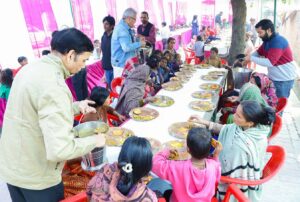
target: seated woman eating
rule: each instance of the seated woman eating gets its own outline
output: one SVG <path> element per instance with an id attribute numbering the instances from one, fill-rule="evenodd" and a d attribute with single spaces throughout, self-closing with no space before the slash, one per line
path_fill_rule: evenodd
<path id="1" fill-rule="evenodd" d="M 121 89 L 120 95 L 118 99 L 118 102 L 115 109 L 119 113 L 127 117 L 129 117 L 129 112 L 134 108 L 143 106 L 145 104 L 155 99 L 152 97 L 148 97 L 144 99 L 143 98 L 145 94 L 145 86 L 150 74 L 150 70 L 148 66 L 146 65 L 138 65 L 132 72 L 125 80 L 123 85 Z"/>
<path id="2" fill-rule="evenodd" d="M 141 180 L 144 177 L 148 175 L 152 167 L 152 152 L 150 142 L 144 138 L 133 136 L 125 141 L 122 147 L 118 158 L 118 162 L 111 164 L 104 165 L 89 182 L 87 189 L 87 194 L 89 201 L 96 202 L 124 201 L 139 202 L 156 202 L 157 198 L 154 192 L 149 189 Z"/>
<path id="3" fill-rule="evenodd" d="M 109 92 L 106 88 L 100 87 L 94 87 L 91 92 L 91 94 L 89 98 L 88 99 L 93 101 L 96 103 L 91 105 L 92 106 L 95 108 L 96 108 L 96 113 L 92 113 L 84 115 L 83 119 L 82 117 L 82 122 L 95 121 L 101 120 L 102 121 L 106 123 L 107 123 L 107 113 L 109 113 L 118 117 L 121 122 L 125 121 L 126 119 L 126 117 L 120 114 L 115 110 L 111 107 L 108 105 L 110 105 L 110 101 Z"/>
<path id="4" fill-rule="evenodd" d="M 222 108 L 221 113 L 222 111 L 222 116 L 220 117 L 220 121 L 223 123 L 233 123 L 233 115 L 236 111 L 237 106 L 240 102 L 245 101 L 251 100 L 252 101 L 256 101 L 264 106 L 268 106 L 267 102 L 265 100 L 262 96 L 259 88 L 255 85 L 249 82 L 245 84 L 244 84 L 241 89 L 239 93 L 239 96 L 231 96 L 225 99 L 225 101 L 233 103 L 233 105 L 232 107 L 228 107 Z"/>
<path id="5" fill-rule="evenodd" d="M 222 176 L 227 176 L 233 178 L 237 178 L 245 180 L 258 180 L 261 178 L 264 165 L 264 160 L 268 143 L 267 141 L 267 137 L 271 129 L 271 125 L 275 119 L 275 111 L 270 107 L 266 107 L 260 104 L 256 101 L 244 101 L 240 103 L 234 116 L 234 123 L 223 125 L 202 119 L 197 116 L 191 116 L 190 121 L 202 124 L 215 133 L 219 134 L 218 140 L 222 143 L 223 149 L 219 157 L 221 164 L 221 169 Z M 242 186 L 241 189 L 251 201 L 259 201 L 262 191 L 261 186 Z M 223 198 L 226 192 L 228 184 L 219 183 L 218 190 L 219 197 Z"/>

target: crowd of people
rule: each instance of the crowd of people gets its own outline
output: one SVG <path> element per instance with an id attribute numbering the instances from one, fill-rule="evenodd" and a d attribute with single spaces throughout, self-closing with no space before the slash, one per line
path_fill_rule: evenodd
<path id="1" fill-rule="evenodd" d="M 45 52 L 44 56 L 34 63 L 28 63 L 25 57 L 18 58 L 21 67 L 15 71 L 8 69 L 1 71 L 0 82 L 0 100 L 3 105 L 0 118 L 2 135 L 0 141 L 0 176 L 7 184 L 13 202 L 30 201 L 61 201 L 64 197 L 62 174 L 65 161 L 81 157 L 97 147 L 105 147 L 105 134 L 100 134 L 82 138 L 75 138 L 73 127 L 74 123 L 74 114 L 84 114 L 81 122 L 96 121 L 107 122 L 108 113 L 116 116 L 122 122 L 129 118 L 129 113 L 132 109 L 153 101 L 155 96 L 165 82 L 169 81 L 180 69 L 183 63 L 180 55 L 175 50 L 175 38 L 167 37 L 164 51 L 155 50 L 155 25 L 149 22 L 148 12 L 141 12 L 141 23 L 135 36 L 132 30 L 136 21 L 137 13 L 134 9 L 129 8 L 124 11 L 121 21 L 116 26 L 115 19 L 111 16 L 106 16 L 103 20 L 104 31 L 101 41 L 92 41 L 82 32 L 74 28 L 69 28 L 53 33 L 51 44 L 51 52 Z M 231 88 L 221 96 L 218 108 L 222 114 L 220 122 L 212 122 L 195 115 L 191 116 L 188 121 L 204 125 L 204 128 L 195 127 L 189 130 L 187 137 L 187 150 L 192 159 L 181 161 L 172 161 L 169 157 L 177 154 L 176 150 L 162 150 L 153 156 L 149 140 L 135 136 L 126 139 L 121 149 L 117 162 L 104 165 L 89 182 L 86 189 L 87 197 L 91 201 L 157 201 L 159 197 L 166 197 L 171 201 L 210 201 L 215 194 L 217 185 L 217 194 L 220 199 L 224 197 L 228 184 L 220 182 L 221 175 L 247 180 L 256 180 L 261 179 L 267 145 L 267 139 L 271 132 L 271 127 L 274 121 L 278 97 L 289 97 L 294 80 L 297 75 L 288 41 L 275 32 L 273 23 L 269 20 L 262 20 L 254 26 L 258 34 L 248 36 L 248 40 L 256 40 L 259 36 L 264 42 L 254 53 L 246 51 L 243 58 L 239 56 L 238 61 L 243 64 L 250 61 L 268 67 L 268 75 L 255 72 L 248 83 L 245 83 L 239 92 Z M 103 56 L 101 62 L 107 87 L 94 86 L 89 93 L 82 94 L 79 101 L 75 102 L 65 80 L 72 75 L 76 78 L 93 52 L 97 57 L 101 52 Z M 209 58 L 204 58 L 203 48 L 205 43 L 216 38 L 215 32 L 209 27 L 200 29 L 195 15 L 192 23 L 193 35 L 197 35 L 194 47 L 196 56 L 205 63 L 220 68 L 223 64 L 216 47 L 211 48 Z M 117 77 L 121 77 L 123 81 L 115 109 L 110 106 L 111 81 Z M 261 186 L 241 186 L 240 188 L 251 201 L 260 201 Z M 160 178 L 155 186 L 150 181 L 148 187 L 142 180 L 151 171 Z M 143 55 L 145 62 L 141 63 L 140 48 L 146 48 L 150 43 L 151 54 Z M 213 135 L 219 140 L 214 151 L 211 153 L 211 144 Z M 172 184 L 171 194 L 165 195 L 166 180 Z M 221 12 L 215 22 L 220 24 Z M 78 84 L 75 88 L 83 88 Z"/>

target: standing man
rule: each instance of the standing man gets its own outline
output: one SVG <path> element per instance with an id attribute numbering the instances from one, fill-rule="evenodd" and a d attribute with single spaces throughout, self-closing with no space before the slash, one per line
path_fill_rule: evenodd
<path id="1" fill-rule="evenodd" d="M 136 56 L 136 50 L 141 47 L 145 45 L 145 39 L 141 38 L 139 42 L 134 42 L 134 36 L 132 32 L 132 27 L 133 29 L 136 21 L 137 13 L 133 8 L 129 8 L 124 11 L 123 16 L 119 23 L 115 28 L 112 35 L 111 44 L 111 62 L 113 67 L 114 73 L 114 77 L 119 77 L 122 75 L 123 69 L 125 65 L 126 60 L 135 56 Z"/>
<path id="2" fill-rule="evenodd" d="M 296 70 L 297 66 L 293 58 L 292 52 L 286 39 L 274 31 L 274 25 L 270 19 L 264 19 L 257 23 L 255 27 L 259 37 L 262 39 L 263 43 L 256 52 L 251 55 L 247 55 L 245 59 L 246 63 L 247 62 L 251 61 L 259 65 L 264 66 L 268 68 L 268 76 L 273 82 L 275 86 L 276 90 L 276 94 L 278 98 L 283 97 L 288 98 L 290 94 L 290 90 L 293 88 L 294 80 L 297 76 Z"/>
<path id="3" fill-rule="evenodd" d="M 111 90 L 111 83 L 114 78 L 114 74 L 113 69 L 111 62 L 111 43 L 112 35 L 115 24 L 115 19 L 111 16 L 106 16 L 103 20 L 103 24 L 105 32 L 104 33 L 101 39 L 101 47 L 103 56 L 102 59 L 102 66 L 105 71 L 105 78 L 108 85 Z"/>
<path id="4" fill-rule="evenodd" d="M 143 37 L 144 37 L 146 41 L 148 41 L 152 46 L 154 51 L 155 49 L 156 35 L 155 26 L 151 23 L 149 21 L 149 17 L 147 12 L 145 11 L 144 10 L 141 14 L 141 17 L 140 17 L 142 24 L 138 26 L 137 30 L 138 36 Z"/>
<path id="5" fill-rule="evenodd" d="M 250 24 L 247 24 L 246 27 L 246 33 L 251 33 L 251 40 L 254 46 L 255 46 L 255 45 L 257 38 L 257 34 L 255 26 L 256 21 L 255 18 L 250 18 Z"/>
<path id="6" fill-rule="evenodd" d="M 73 130 L 72 131 L 74 114 L 96 112 L 96 110 L 88 105 L 94 103 L 90 101 L 84 101 L 72 103 L 72 95 L 65 82 L 66 78 L 80 70 L 91 55 L 93 50 L 93 45 L 90 39 L 82 32 L 74 28 L 59 31 L 53 34 L 51 42 L 51 54 L 42 57 L 38 61 L 28 65 L 26 68 L 19 72 L 13 83 L 5 112 L 2 134 L 0 141 L 0 178 L 7 182 L 8 188 L 13 202 L 56 202 L 64 199 L 64 190 L 61 176 L 65 161 L 82 156 L 89 152 L 96 147 L 103 147 L 105 143 L 105 138 L 101 135 L 97 135 L 81 138 L 75 138 L 75 134 Z"/>
<path id="7" fill-rule="evenodd" d="M 221 29 L 222 27 L 222 21 L 221 17 L 223 13 L 222 10 L 220 13 L 216 15 L 215 20 L 215 24 L 218 24 Z"/>

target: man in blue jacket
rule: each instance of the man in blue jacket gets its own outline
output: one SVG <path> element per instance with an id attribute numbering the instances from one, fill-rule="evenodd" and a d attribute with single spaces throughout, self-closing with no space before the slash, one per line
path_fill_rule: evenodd
<path id="1" fill-rule="evenodd" d="M 136 50 L 141 47 L 145 45 L 145 40 L 142 36 L 138 42 L 135 42 L 134 37 L 132 30 L 133 29 L 136 21 L 137 13 L 134 9 L 130 8 L 129 8 L 124 11 L 123 16 L 119 23 L 115 28 L 112 36 L 111 43 L 111 62 L 113 66 L 114 72 L 114 77 L 117 77 L 121 76 L 126 60 L 136 56 Z"/>

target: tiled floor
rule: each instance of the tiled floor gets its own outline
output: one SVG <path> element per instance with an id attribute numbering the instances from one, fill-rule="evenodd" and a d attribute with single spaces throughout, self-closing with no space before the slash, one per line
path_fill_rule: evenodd
<path id="1" fill-rule="evenodd" d="M 287 155 L 286 160 L 283 167 L 277 175 L 269 182 L 263 185 L 263 202 L 300 202 L 300 102 L 297 98 L 293 91 L 292 93 L 289 102 L 288 106 L 283 115 L 283 127 L 281 133 L 270 143 L 273 144 L 280 145 L 284 147 Z M 0 181 L 0 202 L 10 202 L 11 200 L 7 189 L 6 184 Z"/>

